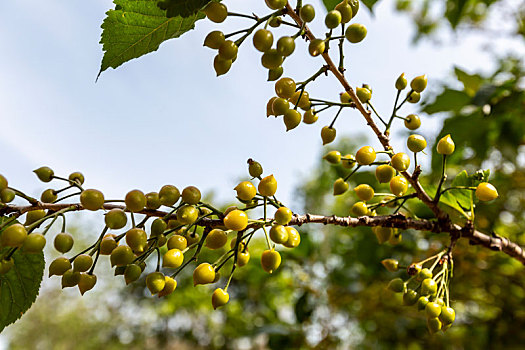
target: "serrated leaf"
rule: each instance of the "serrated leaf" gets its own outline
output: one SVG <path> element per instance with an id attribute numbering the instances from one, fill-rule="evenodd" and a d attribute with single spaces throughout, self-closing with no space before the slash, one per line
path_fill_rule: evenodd
<path id="1" fill-rule="evenodd" d="M 109 67 L 116 68 L 126 62 L 157 50 L 164 41 L 178 37 L 195 27 L 195 22 L 205 17 L 200 11 L 186 18 L 180 16 L 168 18 L 165 10 L 160 9 L 157 5 L 157 0 L 114 0 L 117 9 L 108 11 L 102 26 L 103 31 L 100 43 L 103 45 L 104 55 L 100 68 L 99 75 Z"/>
<path id="2" fill-rule="evenodd" d="M 33 304 L 39 292 L 40 285 L 43 277 L 45 263 L 43 253 L 35 254 L 25 254 L 18 250 L 13 254 L 14 266 L 7 274 L 0 275 L 0 332 L 7 326 L 19 319 Z M 0 217 L 0 224 L 5 221 L 5 217 Z M 0 252 L 2 254 L 8 249 L 6 248 Z"/>
<path id="3" fill-rule="evenodd" d="M 472 198 L 472 191 L 465 189 L 454 189 L 449 191 L 448 191 L 454 198 L 462 208 L 467 208 L 470 210 Z M 463 187 L 467 187 L 471 186 L 471 181 L 466 170 L 464 170 L 456 176 L 452 182 L 451 187 L 461 186 Z"/>
<path id="4" fill-rule="evenodd" d="M 430 114 L 441 112 L 459 111 L 466 105 L 470 104 L 471 98 L 469 95 L 462 91 L 450 89 L 446 88 L 432 103 L 426 105 L 423 111 Z"/>
<path id="5" fill-rule="evenodd" d="M 191 16 L 195 14 L 212 0 L 169 0 L 167 1 L 162 1 L 158 4 L 161 9 L 167 10 L 167 17 L 177 17 L 175 16 L 187 17 Z"/>

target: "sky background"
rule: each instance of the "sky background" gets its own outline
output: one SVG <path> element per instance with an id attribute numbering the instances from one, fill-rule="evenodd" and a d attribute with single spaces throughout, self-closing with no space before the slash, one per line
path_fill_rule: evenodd
<path id="1" fill-rule="evenodd" d="M 28 0 L 0 2 L 0 43 L 4 49 L 0 58 L 0 115 L 1 125 L 0 150 L 3 160 L 0 170 L 10 181 L 10 185 L 37 197 L 46 187 L 31 171 L 43 164 L 52 167 L 56 174 L 65 176 L 74 171 L 82 171 L 86 178 L 85 188 L 100 188 L 108 198 L 121 198 L 130 190 L 157 191 L 167 182 L 182 188 L 189 185 L 199 186 L 205 195 L 213 193 L 218 202 L 232 202 L 235 196 L 234 185 L 247 176 L 246 160 L 251 157 L 262 163 L 266 174 L 274 173 L 279 183 L 278 198 L 300 211 L 300 204 L 294 198 L 294 190 L 312 171 L 323 153 L 319 130 L 331 121 L 334 111 L 324 113 L 315 125 L 302 124 L 287 134 L 281 119 L 265 118 L 266 101 L 273 95 L 273 83 L 266 82 L 267 71 L 260 64 L 260 55 L 248 40 L 241 46 L 237 60 L 227 75 L 216 78 L 212 63 L 215 52 L 202 46 L 205 35 L 215 29 L 231 32 L 251 25 L 250 20 L 234 18 L 218 25 L 205 20 L 197 22 L 196 29 L 161 45 L 159 51 L 127 63 L 115 70 L 109 69 L 95 82 L 103 53 L 100 43 L 101 23 L 112 4 L 110 0 L 37 2 Z M 486 48 L 487 38 L 469 35 L 453 36 L 443 30 L 438 36 L 441 46 L 430 40 L 411 47 L 413 28 L 408 17 L 393 13 L 393 1 L 380 1 L 374 19 L 364 7 L 354 20 L 368 26 L 368 36 L 363 43 L 346 46 L 347 77 L 353 86 L 369 83 L 373 88 L 375 108 L 386 113 L 391 110 L 395 93 L 393 83 L 402 71 L 410 78 L 427 73 L 430 89 L 439 89 L 440 80 L 450 76 L 452 66 L 457 65 L 470 72 L 492 67 L 492 55 Z M 285 75 L 301 82 L 319 69 L 323 59 L 307 56 L 304 42 L 298 41 L 295 54 L 284 63 Z M 357 135 L 368 131 L 362 117 L 355 111 L 345 111 L 335 124 L 339 135 Z M 315 97 L 337 100 L 340 88 L 332 77 L 320 77 L 309 91 Z M 269 12 L 262 1 L 232 0 L 226 2 L 231 11 L 262 14 Z M 437 131 L 438 118 L 423 117 L 422 133 L 430 137 Z M 500 40 L 491 42 L 491 51 L 515 49 L 512 43 Z M 323 15 L 319 11 L 311 28 L 319 35 L 324 32 Z M 287 28 L 275 31 L 274 37 L 295 32 Z M 410 105 L 403 109 L 402 114 L 414 112 L 418 106 Z M 400 139 L 398 150 L 405 146 Z M 378 146 L 377 141 L 371 140 L 371 145 Z"/>

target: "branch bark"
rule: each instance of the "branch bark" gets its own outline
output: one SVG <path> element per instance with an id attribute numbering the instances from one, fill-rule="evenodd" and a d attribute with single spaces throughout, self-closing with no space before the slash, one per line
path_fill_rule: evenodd
<path id="1" fill-rule="evenodd" d="M 469 239 L 471 245 L 478 245 L 496 251 L 500 251 L 517 260 L 525 265 L 525 251 L 522 247 L 508 239 L 495 234 L 489 235 L 476 230 L 470 225 L 463 227 L 444 220 L 413 219 L 400 213 L 384 216 L 345 217 L 316 215 L 307 213 L 303 215 L 294 214 L 289 225 L 300 226 L 304 224 L 320 224 L 347 227 L 355 227 L 362 226 L 375 227 L 379 226 L 397 228 L 402 230 L 411 229 L 436 233 L 448 233 L 452 237 Z M 8 205 L 0 210 L 0 215 L 21 215 L 30 211 L 42 209 L 56 211 L 71 207 L 76 207 L 71 211 L 79 211 L 86 210 L 80 203 L 66 204 L 53 204 L 39 203 L 33 206 L 20 206 Z M 136 213 L 154 217 L 161 217 L 176 218 L 175 214 L 169 215 L 170 213 L 159 210 L 150 210 L 146 209 Z M 223 226 L 223 221 L 219 219 L 202 218 L 198 225 L 210 228 Z M 106 210 L 117 209 L 126 210 L 125 206 L 112 204 L 105 204 L 102 209 Z M 259 222 L 249 225 L 247 229 L 260 226 Z M 270 225 L 273 219 L 268 219 Z"/>

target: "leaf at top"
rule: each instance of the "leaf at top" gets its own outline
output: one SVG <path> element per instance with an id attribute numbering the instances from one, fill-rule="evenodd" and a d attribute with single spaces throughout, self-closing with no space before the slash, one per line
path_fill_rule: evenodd
<path id="1" fill-rule="evenodd" d="M 466 208 L 470 209 L 472 197 L 472 191 L 467 189 L 455 189 L 449 191 L 450 193 L 462 208 Z M 451 187 L 461 186 L 462 187 L 469 187 L 471 182 L 468 175 L 467 171 L 464 170 L 456 176 L 452 182 Z"/>
<path id="2" fill-rule="evenodd" d="M 159 7 L 167 11 L 167 17 L 177 17 L 175 16 L 187 17 L 191 16 L 195 14 L 212 0 L 167 0 L 165 1 L 160 1 L 158 4 Z"/>
<path id="3" fill-rule="evenodd" d="M 43 253 L 33 254 L 24 254 L 18 250 L 13 254 L 14 266 L 7 274 L 0 275 L 0 332 L 7 326 L 20 318 L 33 304 L 38 294 L 43 275 L 45 263 Z M 0 224 L 4 221 L 5 217 L 0 217 Z M 4 248 L 0 253 L 3 254 L 7 248 Z"/>
<path id="4" fill-rule="evenodd" d="M 459 111 L 466 105 L 470 104 L 471 98 L 469 95 L 462 91 L 445 88 L 445 90 L 431 103 L 426 105 L 423 110 L 427 113 L 430 114 L 441 112 Z"/>
<path id="5" fill-rule="evenodd" d="M 104 54 L 99 75 L 109 67 L 116 68 L 126 62 L 133 59 L 157 50 L 162 42 L 177 37 L 194 28 L 196 21 L 204 18 L 204 14 L 198 12 L 186 18 L 180 16 L 168 18 L 165 10 L 160 9 L 157 5 L 157 0 L 113 0 L 119 10 L 109 10 L 102 26 L 103 31 L 100 43 L 103 45 Z"/>

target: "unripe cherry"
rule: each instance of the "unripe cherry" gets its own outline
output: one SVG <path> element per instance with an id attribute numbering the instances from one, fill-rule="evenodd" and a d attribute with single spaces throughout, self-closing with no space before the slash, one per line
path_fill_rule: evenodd
<path id="1" fill-rule="evenodd" d="M 375 161 L 376 157 L 376 153 L 374 149 L 370 146 L 362 146 L 364 147 L 360 148 L 356 154 L 355 158 L 358 164 L 361 165 L 369 165 Z"/>
<path id="2" fill-rule="evenodd" d="M 405 118 L 404 123 L 405 127 L 409 129 L 410 130 L 414 130 L 418 129 L 421 125 L 421 121 L 419 117 L 418 116 L 414 114 L 410 114 Z"/>
<path id="3" fill-rule="evenodd" d="M 397 90 L 403 90 L 406 88 L 407 84 L 407 80 L 403 72 L 397 79 L 395 83 L 395 86 Z"/>
<path id="4" fill-rule="evenodd" d="M 87 271 L 92 265 L 93 264 L 93 260 L 91 256 L 87 254 L 82 254 L 78 256 L 77 256 L 73 262 L 73 269 L 74 271 L 83 272 Z"/>
<path id="5" fill-rule="evenodd" d="M 294 227 L 290 226 L 286 226 L 285 228 L 288 234 L 288 239 L 283 244 L 285 247 L 290 248 L 294 248 L 298 246 L 300 244 L 301 238 L 299 233 Z"/>
<path id="6" fill-rule="evenodd" d="M 258 29 L 253 36 L 253 44 L 255 48 L 259 51 L 264 53 L 270 49 L 271 49 L 273 42 L 273 37 L 272 32 L 266 29 Z"/>
<path id="7" fill-rule="evenodd" d="M 275 212 L 274 217 L 274 221 L 278 224 L 282 225 L 286 225 L 291 221 L 293 214 L 291 210 L 289 208 L 285 207 L 281 207 Z"/>
<path id="8" fill-rule="evenodd" d="M 168 206 L 172 206 L 173 205 L 178 201 L 180 197 L 180 193 L 177 187 L 172 185 L 165 185 L 160 189 L 159 194 L 159 199 L 162 205 Z"/>
<path id="9" fill-rule="evenodd" d="M 237 231 L 241 231 L 245 229 L 247 227 L 248 223 L 248 218 L 247 214 L 243 211 L 236 209 L 226 215 L 223 221 L 225 226 L 228 230 Z"/>
<path id="10" fill-rule="evenodd" d="M 0 275 L 4 275 L 8 273 L 14 266 L 14 260 L 11 258 L 7 259 L 1 259 L 0 262 Z"/>
<path id="11" fill-rule="evenodd" d="M 227 17 L 227 13 L 228 13 L 227 7 L 223 3 L 217 2 L 211 2 L 204 8 L 203 12 L 206 14 L 207 18 L 211 20 L 212 22 L 219 23 L 223 22 Z"/>
<path id="12" fill-rule="evenodd" d="M 217 288 L 212 295 L 212 305 L 214 309 L 216 309 L 228 303 L 229 299 L 229 295 L 226 291 L 221 288 Z"/>
<path id="13" fill-rule="evenodd" d="M 88 210 L 95 211 L 101 209 L 104 203 L 104 198 L 103 193 L 99 191 L 94 189 L 87 189 L 83 191 L 82 192 L 80 196 L 80 201 L 83 207 L 87 209 Z"/>
<path id="14" fill-rule="evenodd" d="M 274 196 L 277 190 L 277 182 L 275 178 L 272 173 L 272 175 L 267 176 L 262 179 L 261 180 L 258 186 L 258 190 L 261 195 L 269 197 Z"/>
<path id="15" fill-rule="evenodd" d="M 219 49 L 220 45 L 222 45 L 223 42 L 224 44 L 225 38 L 224 33 L 221 31 L 216 30 L 209 33 L 206 37 L 203 45 L 210 48 L 215 49 Z"/>
<path id="16" fill-rule="evenodd" d="M 343 178 L 339 178 L 334 182 L 333 191 L 333 195 L 335 196 L 343 194 L 349 189 L 349 184 L 346 182 L 345 182 Z"/>
<path id="17" fill-rule="evenodd" d="M 315 9 L 312 5 L 308 4 L 303 6 L 302 6 L 299 13 L 302 20 L 307 23 L 312 21 L 315 17 Z"/>
<path id="18" fill-rule="evenodd" d="M 276 115 L 283 115 L 289 110 L 290 106 L 289 102 L 286 99 L 282 98 L 276 98 L 273 103 L 272 106 L 273 113 Z"/>
<path id="19" fill-rule="evenodd" d="M 21 247 L 26 239 L 27 237 L 27 232 L 26 228 L 22 225 L 17 223 L 9 226 L 5 228 L 3 232 L 0 236 L 0 243 L 2 247 Z"/>
<path id="20" fill-rule="evenodd" d="M 396 278 L 392 280 L 391 280 L 386 288 L 396 293 L 399 293 L 404 291 L 405 285 L 404 281 L 400 278 Z"/>
<path id="21" fill-rule="evenodd" d="M 194 286 L 201 284 L 206 284 L 213 283 L 213 282 L 215 278 L 215 270 L 211 264 L 207 263 L 201 263 L 201 264 L 197 266 L 193 273 L 193 278 Z"/>
<path id="22" fill-rule="evenodd" d="M 150 229 L 151 234 L 149 235 L 152 237 L 158 237 L 163 234 L 163 232 L 167 229 L 168 225 L 164 219 L 160 218 L 156 218 L 152 223 Z"/>
<path id="23" fill-rule="evenodd" d="M 263 54 L 261 58 L 261 62 L 262 66 L 268 69 L 274 69 L 280 67 L 284 61 L 284 59 L 282 55 L 275 49 L 269 49 Z"/>
<path id="24" fill-rule="evenodd" d="M 325 50 L 326 46 L 324 40 L 318 39 L 313 39 L 310 43 L 308 49 L 311 56 L 315 57 L 321 55 Z"/>
<path id="25" fill-rule="evenodd" d="M 291 55 L 295 50 L 295 41 L 293 37 L 287 36 L 282 36 L 277 42 L 276 49 L 278 53 L 284 57 L 287 57 Z"/>
<path id="26" fill-rule="evenodd" d="M 49 267 L 49 277 L 53 276 L 54 275 L 63 275 L 64 273 L 72 268 L 71 262 L 65 257 L 59 257 L 54 260 L 51 263 Z"/>
<path id="27" fill-rule="evenodd" d="M 356 90 L 356 94 L 359 99 L 361 102 L 362 103 L 366 103 L 371 99 L 372 95 L 371 91 L 369 89 L 362 87 L 363 88 L 357 87 Z"/>
<path id="28" fill-rule="evenodd" d="M 79 292 L 80 290 L 81 295 L 83 295 L 94 287 L 97 281 L 97 279 L 96 275 L 92 274 L 81 273 L 80 276 L 78 284 Z"/>
<path id="29" fill-rule="evenodd" d="M 173 278 L 169 276 L 165 276 L 165 283 L 164 288 L 160 291 L 157 294 L 159 298 L 162 297 L 166 296 L 172 293 L 173 293 L 177 286 L 177 282 Z"/>
<path id="30" fill-rule="evenodd" d="M 168 239 L 167 244 L 168 249 L 174 249 L 185 250 L 188 245 L 187 239 L 183 236 L 179 235 L 174 235 Z"/>
<path id="31" fill-rule="evenodd" d="M 44 203 L 52 203 L 57 200 L 57 193 L 52 189 L 46 189 L 41 195 L 41 201 Z"/>
<path id="32" fill-rule="evenodd" d="M 313 109 L 310 109 L 306 111 L 303 116 L 303 122 L 306 124 L 311 124 L 315 123 L 318 119 L 318 116 Z"/>
<path id="33" fill-rule="evenodd" d="M 352 19 L 353 15 L 352 7 L 350 5 L 347 0 L 344 0 L 337 5 L 336 4 L 335 10 L 339 11 L 341 14 L 341 23 L 347 23 Z"/>
<path id="34" fill-rule="evenodd" d="M 400 172 L 406 171 L 409 168 L 410 164 L 410 157 L 405 153 L 401 152 L 394 155 L 391 160 L 391 164 L 393 168 Z"/>
<path id="35" fill-rule="evenodd" d="M 198 209 L 191 205 L 185 205 L 178 209 L 176 215 L 179 222 L 184 225 L 189 225 L 193 223 L 198 219 L 199 213 Z"/>
<path id="36" fill-rule="evenodd" d="M 184 258 L 183 254 L 180 250 L 176 249 L 169 249 L 163 256 L 163 262 L 162 266 L 164 267 L 171 268 L 177 268 L 181 266 L 184 260 Z"/>
<path id="37" fill-rule="evenodd" d="M 272 273 L 280 266 L 281 262 L 281 258 L 280 254 L 276 251 L 272 249 L 273 250 L 266 250 L 262 253 L 261 258 L 261 264 L 264 270 L 269 273 Z"/>
<path id="38" fill-rule="evenodd" d="M 295 92 L 289 100 L 294 106 L 296 105 L 300 108 L 306 111 L 310 109 L 311 105 L 309 97 L 309 92 L 300 90 Z"/>
<path id="39" fill-rule="evenodd" d="M 39 233 L 30 233 L 26 238 L 22 246 L 22 251 L 25 253 L 38 253 L 42 252 L 43 248 L 45 247 L 46 241 L 45 236 Z"/>
<path id="40" fill-rule="evenodd" d="M 335 150 L 327 153 L 323 158 L 324 159 L 330 163 L 333 164 L 339 164 L 341 161 L 341 154 L 339 151 L 335 151 Z"/>
<path id="41" fill-rule="evenodd" d="M 100 254 L 103 255 L 110 255 L 112 252 L 118 245 L 114 237 L 115 236 L 110 234 L 104 236 L 100 243 Z"/>
<path id="42" fill-rule="evenodd" d="M 399 265 L 399 264 L 398 260 L 392 259 L 385 259 L 381 261 L 382 265 L 390 272 L 394 272 L 398 271 Z"/>
<path id="43" fill-rule="evenodd" d="M 413 91 L 410 94 L 410 91 L 408 97 L 407 101 L 414 104 L 420 101 L 421 97 L 420 93 Z"/>
<path id="44" fill-rule="evenodd" d="M 207 247 L 211 249 L 219 249 L 221 248 L 226 244 L 227 240 L 227 236 L 226 232 L 220 229 L 214 229 L 212 230 L 211 230 L 206 238 L 206 247 Z"/>
<path id="45" fill-rule="evenodd" d="M 162 291 L 165 286 L 166 282 L 165 281 L 165 275 L 160 272 L 154 272 L 149 274 L 146 278 L 146 285 L 150 291 L 153 296 L 161 291 Z"/>
<path id="46" fill-rule="evenodd" d="M 24 224 L 26 226 L 30 225 L 35 222 L 45 217 L 46 215 L 46 211 L 42 209 L 37 209 L 39 210 L 34 210 L 27 212 L 26 216 L 26 220 Z"/>
<path id="47" fill-rule="evenodd" d="M 133 250 L 133 252 L 138 254 L 143 252 L 147 245 L 147 235 L 145 231 L 141 229 L 137 228 L 133 228 L 126 232 L 126 242 L 129 247 Z"/>
<path id="48" fill-rule="evenodd" d="M 426 148 L 427 144 L 426 140 L 423 136 L 415 134 L 412 135 L 411 134 L 407 140 L 407 146 L 411 151 L 415 153 L 423 151 Z"/>
<path id="49" fill-rule="evenodd" d="M 332 127 L 328 126 L 324 126 L 321 130 L 321 137 L 323 144 L 324 145 L 328 144 L 334 141 L 336 136 L 336 129 Z"/>
<path id="50" fill-rule="evenodd" d="M 257 191 L 255 187 L 251 182 L 247 181 L 244 181 L 240 183 L 233 189 L 237 192 L 237 197 L 242 200 L 244 201 L 248 201 L 252 200 L 255 196 Z"/>
<path id="51" fill-rule="evenodd" d="M 140 275 L 142 274 L 142 270 L 140 266 L 136 264 L 130 264 L 126 266 L 124 273 L 124 278 L 127 285 L 139 279 Z"/>
<path id="52" fill-rule="evenodd" d="M 387 227 L 383 227 L 377 226 L 379 227 L 374 227 L 374 229 L 373 230 L 380 245 L 390 240 L 393 235 L 394 229 L 392 228 Z"/>
<path id="53" fill-rule="evenodd" d="M 366 184 L 361 184 L 354 188 L 354 190 L 358 198 L 362 200 L 363 201 L 367 201 L 371 200 L 374 196 L 375 193 L 373 188 L 370 185 Z"/>
<path id="54" fill-rule="evenodd" d="M 289 131 L 297 127 L 301 122 L 302 117 L 300 112 L 294 109 L 289 109 L 284 115 L 284 116 L 283 120 L 286 127 L 286 131 Z"/>
<path id="55" fill-rule="evenodd" d="M 491 184 L 487 182 L 483 182 L 478 185 L 476 189 L 475 194 L 478 199 L 482 201 L 490 201 L 495 199 L 499 196 L 496 188 Z"/>
<path id="56" fill-rule="evenodd" d="M 396 196 L 403 196 L 408 190 L 408 181 L 402 176 L 397 175 L 390 182 L 390 189 L 392 193 Z"/>
<path id="57" fill-rule="evenodd" d="M 4 176 L 0 174 L 0 190 L 2 190 L 7 189 L 8 185 L 8 181 Z"/>
<path id="58" fill-rule="evenodd" d="M 124 266 L 129 264 L 133 261 L 135 257 L 130 247 L 125 245 L 121 245 L 117 247 L 111 252 L 110 258 L 111 266 Z"/>
<path id="59" fill-rule="evenodd" d="M 111 210 L 105 214 L 105 223 L 108 228 L 113 229 L 120 229 L 124 227 L 127 223 L 127 216 L 125 212 L 123 210 L 119 209 L 113 209 Z"/>
<path id="60" fill-rule="evenodd" d="M 287 1 L 288 0 L 265 0 L 265 2 L 268 7 L 273 10 L 277 10 L 281 9 L 286 5 Z"/>
<path id="61" fill-rule="evenodd" d="M 377 166 L 375 173 L 377 180 L 381 183 L 388 183 L 396 174 L 396 172 L 394 168 L 389 165 L 385 164 L 384 164 Z"/>
<path id="62" fill-rule="evenodd" d="M 278 224 L 272 226 L 269 232 L 270 239 L 277 244 L 282 244 L 288 241 L 288 232 L 285 227 L 285 226 Z"/>
<path id="63" fill-rule="evenodd" d="M 229 40 L 225 40 L 221 45 L 219 48 L 218 53 L 218 57 L 219 57 L 224 60 L 232 60 L 236 57 L 238 52 L 238 48 L 236 44 L 233 41 Z"/>
<path id="64" fill-rule="evenodd" d="M 365 202 L 359 201 L 361 202 L 357 202 L 352 206 L 351 211 L 353 214 L 359 217 L 360 216 L 365 216 L 369 214 L 369 210 Z"/>
<path id="65" fill-rule="evenodd" d="M 275 91 L 277 95 L 278 96 L 282 98 L 287 99 L 291 98 L 294 94 L 296 89 L 296 85 L 295 81 L 291 78 L 289 78 L 285 77 L 278 80 L 275 84 Z"/>
<path id="66" fill-rule="evenodd" d="M 248 165 L 249 165 L 248 169 L 250 176 L 254 177 L 255 178 L 260 176 L 261 174 L 262 176 L 263 170 L 262 166 L 259 162 L 252 160 L 254 159 L 249 159 L 248 161 Z"/>
<path id="67" fill-rule="evenodd" d="M 146 208 L 151 210 L 155 210 L 159 208 L 162 204 L 161 205 L 159 194 L 156 192 L 150 192 L 145 195 L 146 199 Z"/>
<path id="68" fill-rule="evenodd" d="M 340 25 L 342 21 L 342 17 L 341 13 L 337 10 L 331 10 L 333 11 L 329 11 L 325 17 L 325 24 L 327 28 L 332 29 L 336 28 Z"/>
<path id="69" fill-rule="evenodd" d="M 411 87 L 415 92 L 420 93 L 426 88 L 427 84 L 427 79 L 426 75 L 422 75 L 414 78 L 411 82 Z"/>
<path id="70" fill-rule="evenodd" d="M 75 286 L 79 283 L 81 275 L 80 272 L 74 271 L 71 269 L 67 271 L 62 275 L 61 285 L 62 283 L 62 288 L 70 287 L 74 287 Z"/>
<path id="71" fill-rule="evenodd" d="M 15 199 L 16 195 L 15 191 L 9 188 L 5 188 L 1 190 L 0 191 L 0 202 L 5 203 L 9 203 L 13 201 Z"/>
<path id="72" fill-rule="evenodd" d="M 349 26 L 348 27 L 345 32 L 345 36 L 348 41 L 352 43 L 358 43 L 362 41 L 366 36 L 367 34 L 367 30 L 365 26 L 361 24 L 354 23 Z"/>
<path id="73" fill-rule="evenodd" d="M 42 182 L 49 182 L 53 179 L 54 173 L 54 171 L 50 168 L 46 166 L 43 166 L 33 171 Z"/>
<path id="74" fill-rule="evenodd" d="M 448 134 L 439 140 L 436 148 L 438 153 L 444 155 L 450 155 L 454 152 L 455 148 L 455 146 L 454 142 L 451 137 L 450 134 Z"/>

